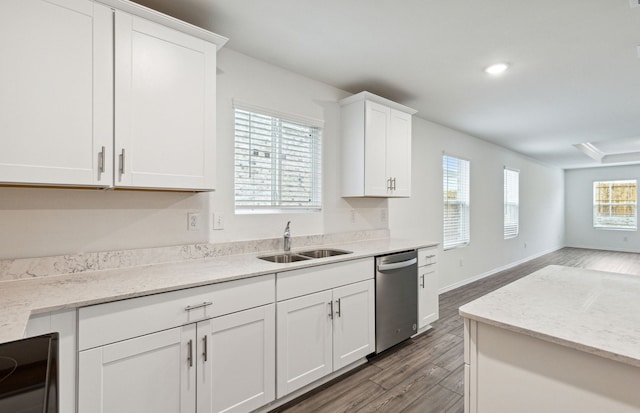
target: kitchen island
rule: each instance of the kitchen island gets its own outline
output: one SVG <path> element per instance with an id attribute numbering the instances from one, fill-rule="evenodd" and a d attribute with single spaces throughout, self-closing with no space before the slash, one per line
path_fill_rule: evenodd
<path id="1" fill-rule="evenodd" d="M 558 266 L 549 266 L 461 307 L 459 311 L 465 322 L 465 413 L 592 412 L 623 413 L 640 412 L 640 277 L 635 276 Z"/>

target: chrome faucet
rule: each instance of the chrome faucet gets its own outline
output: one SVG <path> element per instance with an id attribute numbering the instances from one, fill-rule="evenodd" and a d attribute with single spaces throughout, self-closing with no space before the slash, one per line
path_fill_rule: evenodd
<path id="1" fill-rule="evenodd" d="M 286 227 L 284 231 L 284 251 L 286 252 L 290 252 L 291 250 L 291 241 L 290 222 L 292 221 L 288 221 Z"/>

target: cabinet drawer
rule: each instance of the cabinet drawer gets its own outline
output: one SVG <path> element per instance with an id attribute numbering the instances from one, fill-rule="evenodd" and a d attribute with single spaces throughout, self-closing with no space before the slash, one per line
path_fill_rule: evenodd
<path id="1" fill-rule="evenodd" d="M 433 265 L 437 263 L 437 247 L 431 247 L 429 248 L 423 248 L 418 250 L 418 266 Z"/>
<path id="2" fill-rule="evenodd" d="M 275 302 L 275 275 L 262 276 L 192 288 L 80 308 L 78 315 L 78 330 L 79 350 L 82 350 L 182 325 Z"/>
<path id="3" fill-rule="evenodd" d="M 279 273 L 277 275 L 277 300 L 279 301 L 338 287 L 344 285 L 374 278 L 375 267 L 374 262 L 374 258 L 361 259 L 331 264 Z"/>

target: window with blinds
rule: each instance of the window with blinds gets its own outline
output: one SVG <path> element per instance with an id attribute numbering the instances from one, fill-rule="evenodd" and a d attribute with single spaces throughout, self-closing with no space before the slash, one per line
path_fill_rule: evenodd
<path id="1" fill-rule="evenodd" d="M 443 155 L 443 205 L 444 215 L 443 244 L 444 250 L 467 245 L 470 241 L 470 162 L 465 160 L 450 156 Z"/>
<path id="2" fill-rule="evenodd" d="M 288 120 L 268 114 L 263 114 L 235 107 L 235 206 L 237 211 L 251 212 L 265 212 L 269 210 L 300 209 L 321 210 L 321 142 L 322 128 L 317 125 L 308 125 L 301 122 Z"/>
<path id="3" fill-rule="evenodd" d="M 616 181 L 597 181 L 593 183 L 593 228 L 629 230 L 637 230 L 637 180 L 618 180 Z"/>
<path id="4" fill-rule="evenodd" d="M 519 232 L 519 171 L 509 169 L 505 167 L 504 172 L 504 239 L 514 238 L 518 236 Z"/>

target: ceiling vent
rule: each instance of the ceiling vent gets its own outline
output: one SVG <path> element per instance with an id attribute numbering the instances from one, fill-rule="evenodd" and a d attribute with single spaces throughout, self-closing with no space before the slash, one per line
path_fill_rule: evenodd
<path id="1" fill-rule="evenodd" d="M 638 7 L 640 6 L 640 0 L 629 0 L 630 2 L 630 4 L 631 8 Z"/>

